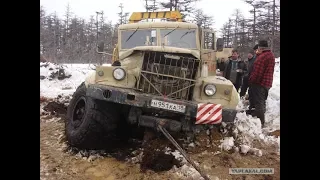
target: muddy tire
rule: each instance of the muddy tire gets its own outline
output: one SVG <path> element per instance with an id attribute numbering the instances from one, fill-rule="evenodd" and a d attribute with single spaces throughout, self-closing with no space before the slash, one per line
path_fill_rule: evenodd
<path id="1" fill-rule="evenodd" d="M 74 93 L 67 110 L 67 118 L 65 126 L 67 140 L 70 146 L 75 147 L 81 149 L 97 149 L 104 148 L 114 139 L 115 135 L 115 131 L 117 127 L 117 122 L 119 118 L 119 114 L 113 109 L 116 108 L 115 104 L 110 104 L 110 103 L 94 99 L 86 96 L 86 87 L 83 82 L 77 89 L 75 93 Z"/>

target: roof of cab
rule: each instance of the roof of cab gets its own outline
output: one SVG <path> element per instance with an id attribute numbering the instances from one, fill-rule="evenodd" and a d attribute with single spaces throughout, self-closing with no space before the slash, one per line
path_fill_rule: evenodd
<path id="1" fill-rule="evenodd" d="M 119 30 L 130 29 L 135 29 L 138 27 L 139 29 L 156 28 L 177 28 L 175 27 L 182 28 L 187 28 L 194 29 L 199 27 L 196 24 L 184 22 L 139 22 L 137 23 L 123 24 L 118 27 Z"/>

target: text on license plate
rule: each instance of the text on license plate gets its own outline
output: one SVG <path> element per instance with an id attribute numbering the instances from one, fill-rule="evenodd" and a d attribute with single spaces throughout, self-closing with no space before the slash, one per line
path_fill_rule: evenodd
<path id="1" fill-rule="evenodd" d="M 168 102 L 156 100 L 152 100 L 151 102 L 151 106 L 154 107 L 175 111 L 183 113 L 185 112 L 186 106 Z"/>

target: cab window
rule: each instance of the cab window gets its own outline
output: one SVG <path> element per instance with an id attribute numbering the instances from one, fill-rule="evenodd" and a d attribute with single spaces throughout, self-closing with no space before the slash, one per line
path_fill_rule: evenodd
<path id="1" fill-rule="evenodd" d="M 156 46 L 157 44 L 156 30 L 154 29 L 144 29 L 142 30 L 129 30 L 121 31 L 121 49 L 129 49 L 133 48 L 137 46 Z"/>
<path id="2" fill-rule="evenodd" d="M 206 49 L 209 49 L 214 50 L 215 45 L 214 42 L 214 33 L 209 32 L 205 32 L 204 35 L 204 45 L 203 43 L 204 47 L 202 48 Z"/>

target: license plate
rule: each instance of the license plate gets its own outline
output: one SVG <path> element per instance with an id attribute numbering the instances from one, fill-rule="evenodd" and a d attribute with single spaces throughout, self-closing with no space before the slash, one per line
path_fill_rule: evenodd
<path id="1" fill-rule="evenodd" d="M 156 100 L 152 100 L 151 102 L 151 106 L 154 107 L 168 110 L 184 113 L 186 108 L 186 106 L 168 102 Z"/>

